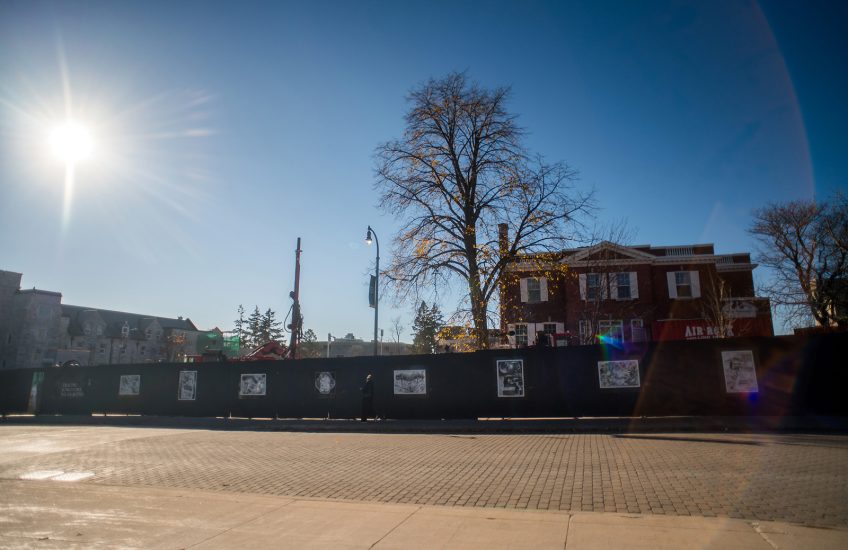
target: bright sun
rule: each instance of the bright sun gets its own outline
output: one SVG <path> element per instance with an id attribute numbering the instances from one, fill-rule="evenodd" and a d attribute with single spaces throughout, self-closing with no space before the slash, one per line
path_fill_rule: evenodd
<path id="1" fill-rule="evenodd" d="M 70 165 L 75 164 L 90 157 L 94 149 L 94 144 L 91 133 L 85 126 L 73 121 L 68 121 L 54 127 L 50 132 L 49 141 L 51 152 L 59 159 Z"/>

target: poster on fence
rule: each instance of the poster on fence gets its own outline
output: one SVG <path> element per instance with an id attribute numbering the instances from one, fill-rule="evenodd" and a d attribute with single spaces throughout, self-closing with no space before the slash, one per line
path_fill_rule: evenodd
<path id="1" fill-rule="evenodd" d="M 140 393 L 140 375 L 137 374 L 133 375 L 121 375 L 119 385 L 119 396 L 138 396 Z"/>
<path id="2" fill-rule="evenodd" d="M 179 375 L 178 394 L 178 400 L 196 400 L 197 380 L 197 371 L 180 371 Z"/>
<path id="3" fill-rule="evenodd" d="M 496 368 L 498 397 L 524 397 L 524 385 L 523 360 L 519 359 L 517 360 L 498 360 Z"/>
<path id="4" fill-rule="evenodd" d="M 393 376 L 394 382 L 394 395 L 426 395 L 426 369 L 405 369 L 403 370 L 394 370 Z"/>
<path id="5" fill-rule="evenodd" d="M 638 360 L 618 360 L 614 361 L 599 361 L 598 365 L 599 385 L 601 389 L 636 388 L 640 388 L 640 382 L 639 365 Z"/>
<path id="6" fill-rule="evenodd" d="M 315 379 L 314 386 L 320 397 L 332 397 L 335 395 L 336 379 L 335 371 L 322 371 L 315 373 Z"/>
<path id="7" fill-rule="evenodd" d="M 239 396 L 266 396 L 266 373 L 258 373 L 256 374 L 241 374 L 241 379 L 240 383 Z"/>
<path id="8" fill-rule="evenodd" d="M 750 350 L 740 350 L 736 351 L 721 351 L 726 389 L 726 393 L 758 393 L 758 386 L 753 352 Z"/>

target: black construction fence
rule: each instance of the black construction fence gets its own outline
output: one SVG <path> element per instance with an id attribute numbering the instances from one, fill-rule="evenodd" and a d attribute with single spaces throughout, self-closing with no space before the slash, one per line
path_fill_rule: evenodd
<path id="1" fill-rule="evenodd" d="M 431 355 L 312 359 L 255 362 L 148 364 L 38 369 L 8 369 L 0 372 L 0 411 L 4 414 L 32 412 L 40 414 L 134 414 L 164 416 L 276 418 L 356 418 L 361 412 L 363 382 L 369 372 L 374 378 L 374 408 L 378 416 L 399 419 L 717 415 L 722 416 L 848 416 L 848 334 L 827 334 L 802 337 L 747 338 L 653 343 L 619 348 L 599 345 L 558 348 L 532 348 Z"/>

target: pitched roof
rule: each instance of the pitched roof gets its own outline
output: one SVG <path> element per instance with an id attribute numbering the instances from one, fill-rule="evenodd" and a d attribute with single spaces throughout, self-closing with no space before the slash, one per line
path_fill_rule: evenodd
<path id="1" fill-rule="evenodd" d="M 188 319 L 176 319 L 124 312 L 69 305 L 62 304 L 62 316 L 69 318 L 68 332 L 73 335 L 85 335 L 84 327 L 86 323 L 90 325 L 104 325 L 103 335 L 109 337 L 123 337 L 122 330 L 125 324 L 130 328 L 130 338 L 137 339 L 144 339 L 144 330 L 155 321 L 165 330 L 170 329 L 193 331 L 197 331 L 195 325 Z"/>

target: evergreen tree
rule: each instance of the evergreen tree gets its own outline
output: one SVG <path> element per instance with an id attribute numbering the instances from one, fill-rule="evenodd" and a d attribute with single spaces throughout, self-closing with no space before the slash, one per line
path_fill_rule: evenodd
<path id="1" fill-rule="evenodd" d="M 253 312 L 252 312 L 247 320 L 247 330 L 246 341 L 247 345 L 252 347 L 261 345 L 268 340 L 263 340 L 262 328 L 263 317 L 259 309 L 256 305 Z"/>
<path id="2" fill-rule="evenodd" d="M 422 301 L 416 313 L 412 328 L 414 334 L 412 346 L 413 353 L 423 353 L 425 354 L 434 353 L 436 349 L 436 336 L 443 324 L 443 318 L 438 306 L 434 303 L 431 308 L 427 306 L 426 302 Z"/>
<path id="3" fill-rule="evenodd" d="M 260 344 L 273 340 L 280 343 L 284 343 L 283 331 L 281 327 L 281 322 L 276 320 L 275 313 L 272 309 L 268 308 L 261 319 L 261 326 L 260 330 L 262 341 Z"/>
<path id="4" fill-rule="evenodd" d="M 236 335 L 238 338 L 240 348 L 247 346 L 247 321 L 244 316 L 245 312 L 243 305 L 241 303 L 238 307 L 238 319 L 234 322 Z"/>

